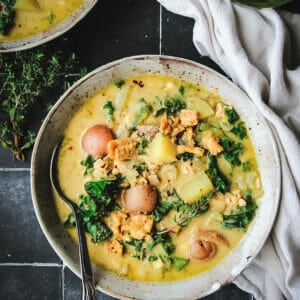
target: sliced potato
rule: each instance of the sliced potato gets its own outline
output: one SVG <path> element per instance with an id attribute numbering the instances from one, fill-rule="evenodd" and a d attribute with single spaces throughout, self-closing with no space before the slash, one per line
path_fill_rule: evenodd
<path id="1" fill-rule="evenodd" d="M 208 117 L 214 114 L 214 111 L 210 105 L 206 102 L 200 99 L 192 98 L 187 100 L 187 109 L 195 110 L 199 112 L 200 114 L 200 119 L 203 119 Z"/>
<path id="2" fill-rule="evenodd" d="M 211 181 L 207 175 L 203 172 L 200 172 L 199 174 L 192 178 L 186 181 L 181 185 L 179 186 L 177 190 L 176 190 L 180 198 L 185 202 L 190 204 L 196 202 L 200 197 L 205 195 L 214 189 L 213 185 Z"/>
<path id="3" fill-rule="evenodd" d="M 148 159 L 151 162 L 155 164 L 163 164 L 172 162 L 176 160 L 177 150 L 176 145 L 172 143 L 171 139 L 168 137 L 158 132 L 150 144 L 149 146 Z"/>

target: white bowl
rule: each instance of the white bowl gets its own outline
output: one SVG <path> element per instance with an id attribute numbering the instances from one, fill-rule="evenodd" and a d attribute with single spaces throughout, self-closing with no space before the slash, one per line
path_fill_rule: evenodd
<path id="1" fill-rule="evenodd" d="M 269 126 L 248 97 L 236 86 L 229 80 L 207 67 L 186 59 L 164 56 L 147 55 L 126 58 L 113 62 L 98 68 L 84 77 L 71 87 L 59 100 L 49 113 L 42 126 L 38 135 L 33 152 L 31 174 L 31 184 L 34 208 L 41 227 L 49 242 L 58 255 L 73 272 L 80 276 L 79 258 L 77 246 L 70 237 L 59 220 L 55 208 L 49 180 L 49 165 L 51 153 L 54 147 L 63 135 L 64 130 L 70 118 L 83 102 L 102 88 L 112 83 L 116 79 L 142 74 L 162 74 L 179 78 L 203 86 L 209 90 L 217 90 L 226 103 L 233 105 L 249 128 L 252 141 L 254 145 L 261 176 L 264 194 L 259 203 L 255 218 L 248 229 L 247 233 L 234 250 L 215 267 L 207 272 L 191 278 L 173 282 L 154 283 L 134 281 L 119 277 L 93 264 L 93 268 L 98 289 L 105 293 L 121 299 L 158 299 L 163 300 L 196 299 L 209 294 L 217 290 L 223 285 L 232 281 L 251 261 L 259 252 L 267 238 L 272 226 L 278 208 L 280 189 L 280 166 L 276 144 Z"/>
<path id="2" fill-rule="evenodd" d="M 80 6 L 65 19 L 61 22 L 55 26 L 43 32 L 21 39 L 16 40 L 14 41 L 10 41 L 0 42 L 0 52 L 10 52 L 23 50 L 35 47 L 45 43 L 61 35 L 70 29 L 86 16 L 87 13 L 91 10 L 98 0 L 85 0 Z"/>

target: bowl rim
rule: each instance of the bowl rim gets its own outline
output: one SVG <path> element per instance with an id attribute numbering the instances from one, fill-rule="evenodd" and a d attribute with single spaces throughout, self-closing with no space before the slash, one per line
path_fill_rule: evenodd
<path id="1" fill-rule="evenodd" d="M 74 266 L 68 258 L 62 257 L 62 255 L 55 246 L 40 216 L 37 196 L 35 192 L 34 169 L 35 171 L 35 158 L 38 154 L 37 150 L 38 150 L 40 141 L 47 124 L 55 113 L 72 91 L 79 87 L 97 74 L 104 71 L 115 67 L 123 63 L 127 63 L 136 60 L 153 60 L 174 61 L 179 62 L 203 69 L 225 82 L 231 88 L 237 91 L 251 102 L 260 116 L 263 125 L 269 132 L 270 136 L 269 136 L 277 169 L 274 185 L 276 188 L 273 200 L 274 204 L 272 212 L 268 220 L 267 226 L 264 227 L 263 235 L 260 236 L 260 242 L 252 253 L 254 254 L 243 263 L 242 268 L 238 268 L 233 272 L 224 280 L 207 289 L 206 291 L 201 293 L 200 297 L 206 296 L 216 291 L 221 287 L 231 282 L 250 264 L 260 251 L 264 245 L 270 233 L 277 214 L 280 201 L 281 185 L 281 165 L 278 146 L 270 125 L 266 119 L 262 116 L 253 102 L 246 94 L 243 90 L 223 75 L 207 66 L 191 60 L 174 56 L 162 55 L 136 55 L 134 56 L 126 57 L 108 63 L 98 67 L 73 84 L 57 101 L 48 114 L 43 123 L 37 136 L 32 155 L 31 170 L 31 185 L 32 197 L 34 209 L 40 225 L 48 241 L 54 250 L 67 266 L 79 277 L 81 277 L 79 269 Z M 120 299 L 140 299 L 138 298 L 123 296 L 98 285 L 97 288 L 101 291 L 107 294 Z M 193 297 L 187 297 L 186 299 L 197 299 Z M 177 280 L 172 283 L 176 284 Z"/>
<path id="2" fill-rule="evenodd" d="M 33 48 L 39 46 L 48 42 L 62 35 L 68 31 L 84 18 L 90 11 L 94 7 L 98 0 L 84 0 L 74 11 L 63 20 L 53 27 L 51 27 L 45 31 L 23 38 L 15 40 L 7 41 L 0 42 L 0 53 L 12 52 L 25 50 Z"/>

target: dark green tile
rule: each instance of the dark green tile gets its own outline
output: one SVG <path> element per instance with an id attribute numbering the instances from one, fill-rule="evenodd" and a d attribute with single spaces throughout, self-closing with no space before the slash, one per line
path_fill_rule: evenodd
<path id="1" fill-rule="evenodd" d="M 58 300 L 62 299 L 62 276 L 61 267 L 44 267 L 22 266 L 0 266 L 0 299 L 19 300 Z"/>
<path id="2" fill-rule="evenodd" d="M 22 263 L 43 262 L 60 263 L 59 259 L 50 246 L 43 234 L 41 230 L 35 215 L 31 198 L 30 185 L 30 175 L 29 171 L 0 171 L 0 245 L 0 262 Z"/>

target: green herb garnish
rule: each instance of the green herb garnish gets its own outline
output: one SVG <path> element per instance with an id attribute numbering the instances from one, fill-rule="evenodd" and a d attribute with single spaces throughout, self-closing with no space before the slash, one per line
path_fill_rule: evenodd
<path id="1" fill-rule="evenodd" d="M 216 190 L 222 193 L 226 193 L 229 189 L 229 185 L 228 181 L 224 175 L 222 174 L 217 165 L 217 162 L 216 157 L 210 154 L 208 154 L 207 159 L 208 164 L 208 168 L 206 171 L 212 181 L 213 184 Z"/>
<path id="2" fill-rule="evenodd" d="M 183 85 L 180 85 L 178 89 L 180 95 L 183 96 L 185 91 L 185 89 Z"/>
<path id="3" fill-rule="evenodd" d="M 245 161 L 247 162 L 243 162 L 241 165 L 242 167 L 242 171 L 245 172 L 249 172 L 251 170 L 251 166 L 250 161 Z"/>
<path id="4" fill-rule="evenodd" d="M 231 140 L 227 137 L 223 137 L 222 139 L 221 137 L 221 144 L 224 149 L 224 150 L 222 153 L 225 159 L 233 166 L 239 166 L 241 163 L 239 156 L 243 151 L 243 147 L 241 143 L 236 143 Z"/>
<path id="5" fill-rule="evenodd" d="M 37 49 L 5 54 L 0 54 L 0 90 L 0 97 L 1 101 L 0 108 L 0 141 L 3 147 L 7 148 L 12 152 L 14 157 L 20 160 L 24 160 L 25 156 L 24 152 L 32 146 L 35 140 L 35 133 L 28 128 L 28 120 L 32 111 L 40 96 L 44 95 L 50 88 L 63 91 L 64 73 L 69 72 L 75 73 L 78 66 L 78 61 L 75 54 L 62 53 L 43 46 Z"/>
<path id="6" fill-rule="evenodd" d="M 237 136 L 242 140 L 247 137 L 247 133 L 245 128 L 241 123 L 231 129 L 231 132 L 235 134 Z"/>
<path id="7" fill-rule="evenodd" d="M 227 116 L 229 124 L 233 124 L 240 119 L 239 115 L 238 114 L 235 110 L 236 109 L 225 107 L 225 112 Z"/>
<path id="8" fill-rule="evenodd" d="M 104 104 L 103 109 L 106 109 L 109 117 L 109 119 L 113 121 L 114 120 L 114 116 L 113 114 L 114 112 L 114 108 L 111 101 L 108 101 Z"/>
<path id="9" fill-rule="evenodd" d="M 14 7 L 16 0 L 0 0 L 0 34 L 5 35 L 7 35 L 14 24 L 15 13 L 15 9 Z"/>
<path id="10" fill-rule="evenodd" d="M 239 206 L 229 215 L 223 215 L 223 222 L 220 224 L 226 228 L 239 228 L 246 229 L 251 221 L 255 215 L 255 212 L 257 208 L 257 206 L 252 199 L 251 191 L 249 190 L 244 193 L 244 198 L 246 202 L 246 206 Z"/>
<path id="11" fill-rule="evenodd" d="M 193 153 L 185 152 L 183 153 L 177 154 L 176 157 L 179 161 L 180 160 L 182 159 L 184 161 L 193 160 L 194 156 L 194 154 Z"/>
<path id="12" fill-rule="evenodd" d="M 97 160 L 99 158 L 96 158 L 90 155 L 87 155 L 85 159 L 80 162 L 81 165 L 85 167 L 85 169 L 83 175 L 85 176 L 92 173 L 94 169 L 94 164 Z"/>
<path id="13" fill-rule="evenodd" d="M 124 84 L 125 84 L 125 80 L 124 79 L 120 79 L 122 80 L 117 81 L 114 83 L 117 88 L 121 89 Z"/>
<path id="14" fill-rule="evenodd" d="M 186 108 L 186 104 L 182 99 L 178 98 L 167 98 L 169 99 L 165 99 L 161 104 L 162 107 L 157 111 L 156 111 L 155 115 L 158 116 L 164 113 L 165 113 L 169 116 L 173 116 L 178 114 L 181 110 Z"/>

